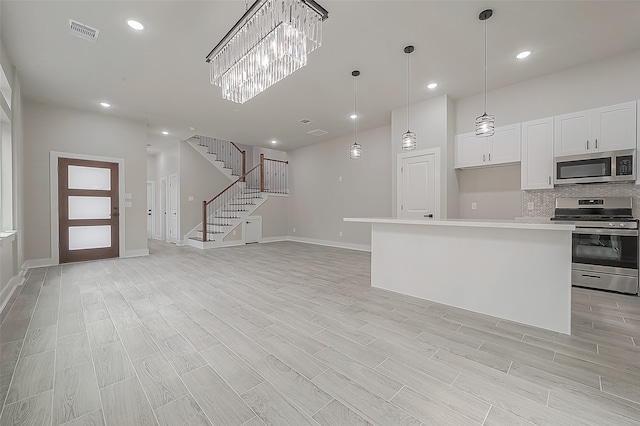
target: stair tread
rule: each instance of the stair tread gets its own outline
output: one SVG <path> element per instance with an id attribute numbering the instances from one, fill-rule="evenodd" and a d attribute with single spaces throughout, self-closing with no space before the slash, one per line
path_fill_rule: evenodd
<path id="1" fill-rule="evenodd" d="M 208 229 L 207 234 L 222 234 L 225 232 L 215 231 L 209 231 Z M 202 229 L 198 229 L 200 230 L 197 230 L 197 232 L 202 232 Z"/>

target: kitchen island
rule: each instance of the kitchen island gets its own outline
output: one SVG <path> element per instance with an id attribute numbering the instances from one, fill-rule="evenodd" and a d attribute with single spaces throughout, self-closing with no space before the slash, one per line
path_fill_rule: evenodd
<path id="1" fill-rule="evenodd" d="M 525 223 L 512 221 L 456 220 L 411 220 L 392 218 L 344 218 L 349 222 L 372 223 L 371 256 L 371 282 L 372 286 L 566 334 L 571 333 L 571 234 L 575 227 L 567 224 L 545 223 Z"/>

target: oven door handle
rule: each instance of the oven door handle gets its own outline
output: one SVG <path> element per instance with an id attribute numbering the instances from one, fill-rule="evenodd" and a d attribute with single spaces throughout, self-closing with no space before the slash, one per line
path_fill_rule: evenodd
<path id="1" fill-rule="evenodd" d="M 638 229 L 610 229 L 588 228 L 582 228 L 576 227 L 574 233 L 581 234 L 597 234 L 601 235 L 622 236 L 638 236 Z"/>

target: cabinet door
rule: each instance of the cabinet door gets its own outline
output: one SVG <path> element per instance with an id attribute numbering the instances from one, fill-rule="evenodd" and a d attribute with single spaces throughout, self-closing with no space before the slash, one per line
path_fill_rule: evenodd
<path id="1" fill-rule="evenodd" d="M 497 127 L 494 134 L 489 141 L 489 149 L 487 159 L 488 164 L 502 164 L 520 162 L 520 151 L 521 145 L 520 141 L 521 137 L 521 127 L 519 123 L 514 125 Z"/>
<path id="2" fill-rule="evenodd" d="M 597 151 L 607 151 L 636 148 L 636 101 L 622 104 L 595 109 L 593 111 L 593 115 L 592 132 L 594 140 L 594 149 Z"/>
<path id="3" fill-rule="evenodd" d="M 583 154 L 595 148 L 594 140 L 590 140 L 591 136 L 591 111 L 583 111 L 581 112 L 573 113 L 555 117 L 554 122 L 554 133 L 555 157 L 571 155 Z"/>
<path id="4" fill-rule="evenodd" d="M 475 136 L 475 133 L 466 133 L 468 134 L 456 135 L 456 168 L 475 167 L 485 165 L 487 161 L 487 138 L 480 138 Z"/>
<path id="5" fill-rule="evenodd" d="M 553 127 L 554 119 L 552 117 L 544 119 L 531 121 L 522 123 L 522 153 L 521 176 L 521 189 L 525 190 L 530 189 L 540 189 L 553 188 Z"/>

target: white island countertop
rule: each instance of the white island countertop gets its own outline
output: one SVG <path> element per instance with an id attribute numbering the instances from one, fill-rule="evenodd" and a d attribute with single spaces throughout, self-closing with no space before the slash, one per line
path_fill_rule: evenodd
<path id="1" fill-rule="evenodd" d="M 389 217 L 373 217 L 369 218 L 344 218 L 343 220 L 347 222 L 376 223 L 417 225 L 434 226 L 464 227 L 487 228 L 525 229 L 540 230 L 575 231 L 575 225 L 550 221 L 542 222 L 525 222 L 518 220 L 489 220 L 445 219 L 440 220 L 430 219 L 405 219 Z"/>

